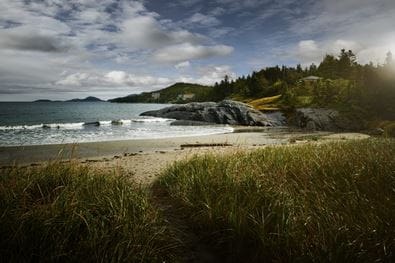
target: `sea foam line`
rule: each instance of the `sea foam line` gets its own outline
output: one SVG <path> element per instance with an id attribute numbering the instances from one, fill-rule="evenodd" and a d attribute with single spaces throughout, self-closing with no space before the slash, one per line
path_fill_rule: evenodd
<path id="1" fill-rule="evenodd" d="M 26 125 L 4 126 L 0 126 L 0 130 L 22 130 L 43 129 L 81 129 L 88 126 L 100 126 L 123 125 L 130 125 L 133 123 L 141 123 L 170 122 L 174 119 L 156 118 L 140 118 L 142 119 L 134 118 L 136 119 L 126 120 L 122 119 L 118 120 L 88 122 L 68 123 L 60 123 L 42 124 Z"/>
<path id="2" fill-rule="evenodd" d="M 132 119 L 131 121 L 133 122 L 144 123 L 161 122 L 169 122 L 174 121 L 174 119 L 160 118 L 151 117 L 151 118 Z"/>

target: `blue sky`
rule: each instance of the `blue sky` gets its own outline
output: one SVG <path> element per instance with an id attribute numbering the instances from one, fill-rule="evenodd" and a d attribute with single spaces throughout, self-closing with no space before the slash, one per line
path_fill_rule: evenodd
<path id="1" fill-rule="evenodd" d="M 175 0 L 169 1 L 149 0 L 0 0 L 0 101 L 46 99 L 66 99 L 93 95 L 105 99 L 162 88 L 179 81 L 205 84 L 210 85 L 228 75 L 233 78 L 270 65 L 288 65 L 318 63 L 326 53 L 337 53 L 342 48 L 353 49 L 361 63 L 382 63 L 386 52 L 390 50 L 395 51 L 395 0 L 243 0 Z"/>

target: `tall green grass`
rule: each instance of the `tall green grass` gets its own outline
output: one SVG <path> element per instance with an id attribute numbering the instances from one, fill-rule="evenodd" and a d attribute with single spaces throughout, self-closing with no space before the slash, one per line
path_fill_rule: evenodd
<path id="1" fill-rule="evenodd" d="M 172 259 L 174 255 L 174 243 L 164 221 L 149 201 L 146 190 L 119 175 L 106 173 L 73 164 L 52 163 L 44 167 L 27 169 L 16 169 L 1 170 L 0 176 L 0 261 L 5 262 L 161 262 Z"/>
<path id="2" fill-rule="evenodd" d="M 241 152 L 223 156 L 211 155 L 197 156 L 189 160 L 178 162 L 167 169 L 158 181 L 158 185 L 166 191 L 187 217 L 194 230 L 221 252 L 228 261 L 243 262 L 255 261 L 267 262 L 389 262 L 395 259 L 395 140 L 370 140 L 352 141 L 298 146 L 270 147 L 249 153 Z"/>

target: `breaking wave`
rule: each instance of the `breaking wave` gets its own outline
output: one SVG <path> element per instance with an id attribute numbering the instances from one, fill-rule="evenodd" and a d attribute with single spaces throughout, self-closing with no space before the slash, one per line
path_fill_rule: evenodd
<path id="1" fill-rule="evenodd" d="M 123 125 L 130 125 L 133 123 L 161 123 L 174 121 L 172 119 L 158 118 L 135 118 L 137 119 L 123 120 L 118 120 L 100 121 L 88 122 L 66 123 L 58 123 L 42 124 L 26 125 L 4 126 L 0 126 L 0 130 L 23 130 L 44 129 L 81 129 L 85 127 L 92 126 L 100 126 Z"/>

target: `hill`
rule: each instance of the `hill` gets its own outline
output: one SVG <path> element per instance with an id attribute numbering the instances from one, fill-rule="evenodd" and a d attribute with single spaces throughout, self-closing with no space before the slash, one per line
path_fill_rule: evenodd
<path id="1" fill-rule="evenodd" d="M 110 100 L 111 102 L 130 103 L 183 103 L 195 101 L 196 102 L 209 100 L 212 89 L 212 87 L 197 84 L 183 83 L 176 83 L 176 84 L 160 90 L 150 92 L 146 92 L 139 94 L 134 94 L 124 97 L 117 98 Z"/>
<path id="2" fill-rule="evenodd" d="M 96 97 L 90 96 L 83 99 L 79 99 L 77 98 L 75 99 L 68 100 L 65 102 L 100 102 L 104 101 Z"/>
<path id="3" fill-rule="evenodd" d="M 33 101 L 34 102 L 54 102 L 52 100 L 44 99 L 41 99 Z"/>
<path id="4" fill-rule="evenodd" d="M 96 97 L 90 96 L 87 97 L 83 99 L 74 98 L 76 99 L 74 99 L 62 101 L 61 100 L 57 100 L 41 99 L 33 101 L 34 102 L 102 102 L 104 101 Z"/>

